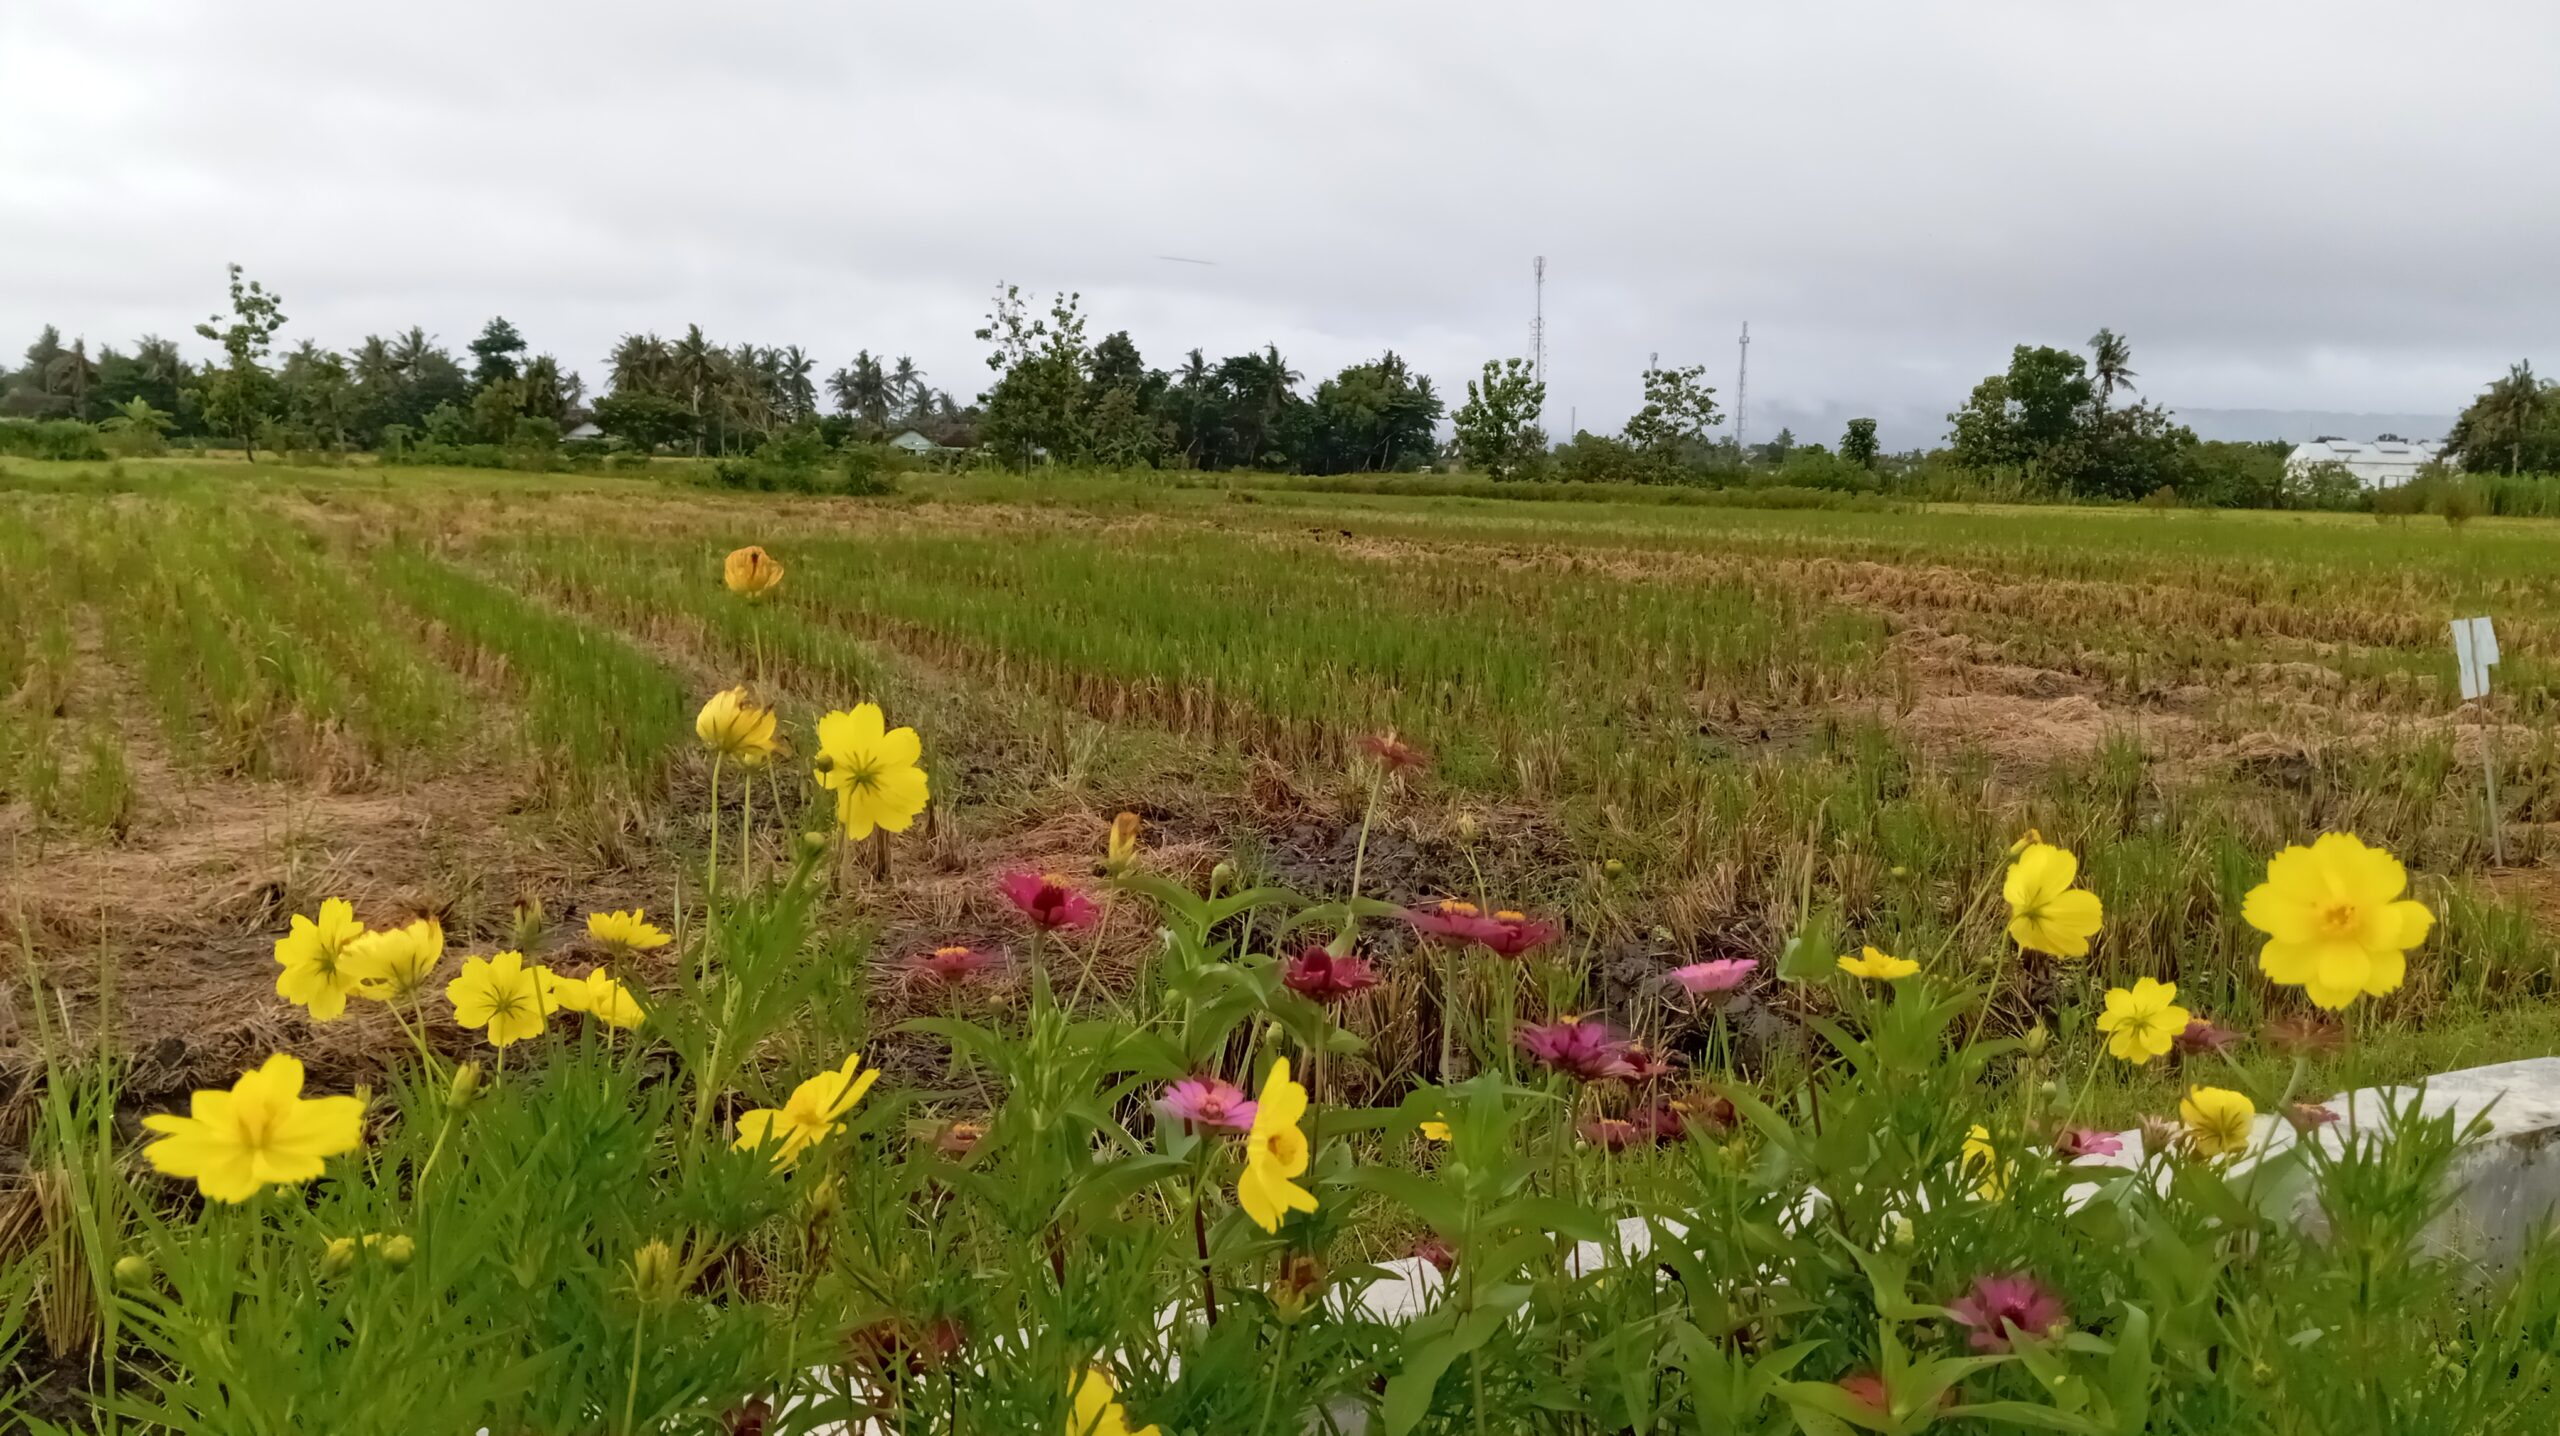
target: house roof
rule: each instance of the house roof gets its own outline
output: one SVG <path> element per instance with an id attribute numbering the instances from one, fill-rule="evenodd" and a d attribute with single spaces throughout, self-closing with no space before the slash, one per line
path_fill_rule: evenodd
<path id="1" fill-rule="evenodd" d="M 2411 480 L 2421 466 L 2440 459 L 2443 445 L 2436 441 L 2414 441 L 2388 437 L 2368 442 L 2325 437 L 2296 446 L 2287 457 L 2287 467 L 2294 470 L 2331 462 L 2342 464 L 2366 487 L 2389 487 Z"/>

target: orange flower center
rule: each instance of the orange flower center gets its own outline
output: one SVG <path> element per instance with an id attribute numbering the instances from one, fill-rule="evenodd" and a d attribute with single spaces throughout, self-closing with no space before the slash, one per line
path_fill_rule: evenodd
<path id="1" fill-rule="evenodd" d="M 1454 899 L 1443 899 L 1438 906 L 1440 911 L 1447 914 L 1473 916 L 1477 914 L 1479 910 L 1473 903 Z"/>
<path id="2" fill-rule="evenodd" d="M 2348 901 L 2332 902 L 2323 907 L 2318 918 L 2319 929 L 2324 935 L 2334 938 L 2348 937 L 2359 931 L 2362 925 L 2361 905 Z"/>

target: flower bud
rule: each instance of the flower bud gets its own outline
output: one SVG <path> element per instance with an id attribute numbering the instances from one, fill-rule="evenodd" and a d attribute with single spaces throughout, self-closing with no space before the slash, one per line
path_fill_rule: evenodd
<path id="1" fill-rule="evenodd" d="M 1622 874 L 1625 868 L 1624 862 L 1616 857 L 1605 860 L 1604 871 L 1608 876 L 1616 876 Z"/>
<path id="2" fill-rule="evenodd" d="M 1900 1250 L 1909 1250 L 1915 1245 L 1916 1235 L 1914 1226 L 1908 1217 L 1899 1212 L 1887 1215 L 1886 1228 L 1891 1245 Z"/>
<path id="3" fill-rule="evenodd" d="M 1308 1313 L 1323 1284 L 1324 1276 L 1322 1266 L 1313 1255 L 1299 1251 L 1284 1258 L 1270 1294 L 1275 1311 L 1285 1321 L 1294 1323 Z"/>
<path id="4" fill-rule="evenodd" d="M 407 1234 L 395 1234 L 377 1239 L 367 1239 L 378 1257 L 385 1266 L 393 1270 L 399 1270 L 408 1266 L 415 1254 L 415 1241 Z"/>
<path id="5" fill-rule="evenodd" d="M 2051 1037 L 2049 1030 L 2039 1021 L 2025 1033 L 2022 1044 L 2022 1050 L 2029 1057 L 2040 1057 L 2049 1049 Z"/>
<path id="6" fill-rule="evenodd" d="M 1124 872 L 1134 861 L 1138 850 L 1141 820 L 1134 812 L 1123 811 L 1113 820 L 1107 841 L 1105 862 L 1108 870 L 1114 873 Z"/>
<path id="7" fill-rule="evenodd" d="M 356 1238 L 343 1236 L 329 1239 L 320 1260 L 320 1273 L 324 1279 L 334 1279 L 343 1276 L 353 1268 L 359 1250 Z"/>
<path id="8" fill-rule="evenodd" d="M 671 1304 L 680 1293 L 684 1279 L 683 1264 L 675 1250 L 663 1240 L 653 1240 L 636 1251 L 629 1266 L 632 1293 L 644 1306 L 663 1306 Z"/>
<path id="9" fill-rule="evenodd" d="M 1474 812 L 1462 812 L 1456 819 L 1454 827 L 1457 838 L 1463 843 L 1473 843 L 1481 836 L 1481 824 Z"/>
<path id="10" fill-rule="evenodd" d="M 1234 883 L 1236 876 L 1236 869 L 1231 861 L 1223 860 L 1214 866 L 1210 875 L 1208 892 L 1212 897 L 1223 891 Z"/>
<path id="11" fill-rule="evenodd" d="M 829 844 L 830 836 L 825 830 L 804 830 L 797 836 L 801 855 L 805 857 L 815 857 L 823 854 Z"/>
<path id="12" fill-rule="evenodd" d="M 829 1174 L 812 1187 L 804 1199 L 804 1208 L 808 1220 L 813 1226 L 827 1224 L 842 1208 L 842 1188 L 837 1176 Z"/>
<path id="13" fill-rule="evenodd" d="M 118 1285 L 128 1288 L 138 1288 L 149 1282 L 152 1276 L 152 1266 L 148 1259 L 138 1254 L 129 1253 L 118 1258 L 113 1267 L 113 1275 Z"/>
<path id="14" fill-rule="evenodd" d="M 477 1062 L 465 1062 L 456 1069 L 450 1082 L 447 1095 L 448 1110 L 458 1111 L 468 1107 L 476 1098 L 482 1086 L 482 1072 Z"/>

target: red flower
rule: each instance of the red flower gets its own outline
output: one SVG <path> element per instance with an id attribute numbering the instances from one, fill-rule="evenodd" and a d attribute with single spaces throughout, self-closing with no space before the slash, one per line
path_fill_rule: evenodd
<path id="1" fill-rule="evenodd" d="M 2057 1155 L 2067 1160 L 2093 1156 L 2112 1156 L 2122 1151 L 2122 1140 L 2114 1134 L 2087 1128 L 2070 1127 L 2062 1130 L 2055 1139 L 2053 1149 Z"/>
<path id="2" fill-rule="evenodd" d="M 1453 1272 L 1458 1260 L 1456 1253 L 1438 1235 L 1426 1235 L 1415 1244 L 1411 1254 L 1424 1260 L 1440 1271 L 1444 1277 Z"/>
<path id="3" fill-rule="evenodd" d="M 1359 740 L 1360 747 L 1390 775 L 1423 768 L 1430 762 L 1427 755 L 1403 741 L 1391 730 L 1383 734 L 1365 736 Z"/>
<path id="4" fill-rule="evenodd" d="M 1375 985 L 1380 980 L 1373 966 L 1356 954 L 1337 957 L 1323 947 L 1309 946 L 1285 963 L 1282 980 L 1289 989 L 1318 1003 L 1330 1006 Z"/>
<path id="5" fill-rule="evenodd" d="M 1236 1086 L 1219 1078 L 1184 1079 L 1171 1085 L 1157 1104 L 1162 1112 L 1199 1130 L 1238 1134 L 1251 1130 L 1259 1105 Z"/>
<path id="6" fill-rule="evenodd" d="M 1647 1084 L 1671 1075 L 1679 1070 L 1676 1063 L 1655 1054 L 1643 1045 L 1630 1043 L 1624 1055 L 1628 1070 L 1625 1080 L 1633 1084 Z"/>
<path id="7" fill-rule="evenodd" d="M 1560 930 L 1554 923 L 1530 920 L 1521 912 L 1505 910 L 1496 912 L 1490 922 L 1490 930 L 1477 941 L 1500 957 L 1516 958 L 1547 943 L 1557 936 Z"/>
<path id="8" fill-rule="evenodd" d="M 1737 1114 L 1732 1103 L 1718 1093 L 1706 1091 L 1654 1103 L 1640 1110 L 1632 1119 L 1657 1141 L 1672 1142 L 1684 1139 L 1692 1127 L 1719 1134 L 1733 1128 Z"/>
<path id="9" fill-rule="evenodd" d="M 1700 996 L 1730 992 L 1741 985 L 1758 967 L 1757 959 L 1742 958 L 1705 961 L 1674 968 L 1667 975 L 1668 979 L 1691 996 Z"/>
<path id="10" fill-rule="evenodd" d="M 2028 1275 L 2022 1274 L 1979 1277 L 1967 1294 L 1947 1304 L 1948 1312 L 1973 1331 L 1969 1340 L 1974 1349 L 1988 1353 L 2007 1353 L 2014 1334 L 2040 1339 L 2054 1336 L 2068 1326 L 2068 1315 L 2060 1297 Z"/>
<path id="11" fill-rule="evenodd" d="M 1405 910 L 1404 917 L 1420 934 L 1464 944 L 1480 941 L 1490 930 L 1492 925 L 1475 904 L 1457 899 L 1442 899 L 1429 907 Z"/>
<path id="12" fill-rule="evenodd" d="M 1547 1067 L 1584 1081 L 1630 1077 L 1634 1070 L 1627 1060 L 1628 1042 L 1616 1036 L 1605 1022 L 1586 1022 L 1578 1017 L 1569 1017 L 1545 1026 L 1524 1026 L 1516 1040 L 1535 1059 Z"/>
<path id="13" fill-rule="evenodd" d="M 1034 926 L 1042 930 L 1079 929 L 1091 926 L 1098 914 L 1097 906 L 1083 893 L 1058 876 L 1019 871 L 1007 875 L 999 882 L 999 890 Z"/>
<path id="14" fill-rule="evenodd" d="M 2307 1134 L 2341 1120 L 2340 1114 L 2326 1105 L 2306 1102 L 2294 1102 L 2286 1109 L 2285 1116 L 2298 1132 Z"/>
<path id="15" fill-rule="evenodd" d="M 2173 1046 L 2180 1053 L 2186 1055 L 2217 1053 L 2239 1041 L 2242 1034 L 2222 1027 L 2204 1018 L 2194 1017 L 2173 1039 Z"/>
<path id="16" fill-rule="evenodd" d="M 949 945 L 916 955 L 909 962 L 909 972 L 914 978 L 938 985 L 957 986 L 994 965 L 997 960 L 994 954 L 967 946 Z"/>
<path id="17" fill-rule="evenodd" d="M 1635 1122 L 1614 1118 L 1591 1116 L 1578 1123 L 1576 1130 L 1584 1142 L 1612 1153 L 1620 1153 L 1640 1144 L 1650 1133 Z"/>

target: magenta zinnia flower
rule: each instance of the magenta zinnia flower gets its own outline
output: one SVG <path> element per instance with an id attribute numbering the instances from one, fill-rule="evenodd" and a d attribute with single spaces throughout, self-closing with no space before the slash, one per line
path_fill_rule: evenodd
<path id="1" fill-rule="evenodd" d="M 1423 1236 L 1412 1249 L 1412 1255 L 1428 1262 L 1440 1272 L 1444 1277 L 1454 1271 L 1458 1259 L 1454 1250 L 1436 1234 Z"/>
<path id="2" fill-rule="evenodd" d="M 1390 775 L 1427 766 L 1430 759 L 1422 751 L 1405 742 L 1391 730 L 1383 734 L 1365 736 L 1359 740 L 1360 747 Z"/>
<path id="3" fill-rule="evenodd" d="M 1699 962 L 1672 969 L 1667 975 L 1668 979 L 1693 997 L 1730 992 L 1740 986 L 1758 967 L 1757 959 L 1724 959 Z"/>
<path id="4" fill-rule="evenodd" d="M 2008 1353 L 2013 1334 L 2041 1339 L 2056 1335 L 2068 1325 L 2068 1316 L 2060 1297 L 2027 1274 L 1979 1277 L 1967 1294 L 1947 1304 L 1947 1311 L 1972 1330 L 1970 1345 L 1985 1353 Z"/>
<path id="5" fill-rule="evenodd" d="M 1285 963 L 1282 979 L 1288 988 L 1321 1004 L 1331 1005 L 1375 985 L 1380 980 L 1373 967 L 1363 958 L 1355 954 L 1337 957 L 1323 947 L 1309 946 Z"/>
<path id="6" fill-rule="evenodd" d="M 1185 1079 L 1171 1085 L 1157 1103 L 1163 1114 L 1185 1123 L 1196 1130 L 1239 1134 L 1251 1130 L 1259 1105 L 1236 1086 L 1217 1077 Z"/>
<path id="7" fill-rule="evenodd" d="M 1496 912 L 1488 922 L 1488 930 L 1476 940 L 1499 957 L 1516 958 L 1553 940 L 1560 930 L 1555 923 L 1529 919 L 1521 912 L 1504 910 Z"/>
<path id="8" fill-rule="evenodd" d="M 1637 1145 L 1649 1135 L 1646 1129 L 1631 1121 L 1615 1118 L 1593 1116 L 1582 1119 L 1575 1130 L 1584 1142 L 1612 1153 L 1621 1153 Z"/>
<path id="9" fill-rule="evenodd" d="M 993 954 L 964 945 L 948 945 L 915 955 L 910 961 L 909 970 L 914 977 L 941 985 L 959 985 L 993 965 L 997 959 Z"/>
<path id="10" fill-rule="evenodd" d="M 1629 1043 L 1615 1035 L 1605 1022 L 1587 1022 L 1578 1017 L 1567 1017 L 1553 1024 L 1523 1027 L 1516 1040 L 1539 1063 L 1584 1081 L 1628 1077 L 1634 1071 L 1626 1059 Z"/>
<path id="11" fill-rule="evenodd" d="M 1098 907 L 1084 894 L 1062 878 L 1023 870 L 1006 875 L 999 883 L 999 891 L 1036 927 L 1046 931 L 1087 928 L 1097 919 Z"/>
<path id="12" fill-rule="evenodd" d="M 2057 1136 L 2053 1145 L 2054 1153 L 2067 1160 L 2093 1156 L 2111 1156 L 2122 1152 L 2122 1141 L 2117 1135 L 2088 1128 L 2071 1127 L 2063 1129 Z"/>
<path id="13" fill-rule="evenodd" d="M 1493 925 L 1475 904 L 1459 899 L 1442 899 L 1427 907 L 1405 910 L 1404 917 L 1421 935 L 1462 943 L 1480 942 L 1491 930 Z"/>
<path id="14" fill-rule="evenodd" d="M 1643 1045 L 1630 1043 L 1623 1055 L 1627 1070 L 1624 1080 L 1639 1085 L 1653 1082 L 1678 1072 L 1677 1063 L 1656 1054 Z"/>

